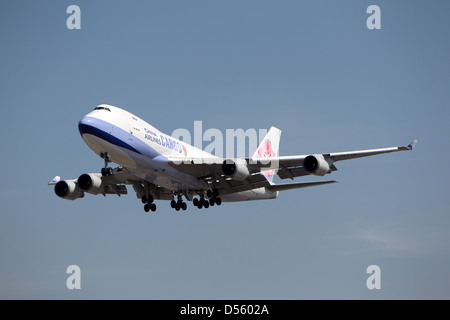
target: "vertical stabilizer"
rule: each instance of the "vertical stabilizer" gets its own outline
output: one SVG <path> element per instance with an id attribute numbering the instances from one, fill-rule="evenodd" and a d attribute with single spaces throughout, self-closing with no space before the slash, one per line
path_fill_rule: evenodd
<path id="1" fill-rule="evenodd" d="M 280 139 L 281 135 L 281 130 L 277 128 L 272 126 L 251 158 L 259 158 L 274 157 L 278 156 Z M 261 172 L 266 178 L 269 182 L 273 182 L 273 177 L 276 173 L 275 169 L 267 170 Z"/>

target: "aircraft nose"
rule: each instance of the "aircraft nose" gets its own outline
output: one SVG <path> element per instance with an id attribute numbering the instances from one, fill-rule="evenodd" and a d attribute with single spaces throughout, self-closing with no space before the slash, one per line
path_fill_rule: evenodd
<path id="1" fill-rule="evenodd" d="M 81 137 L 82 135 L 89 132 L 91 127 L 92 127 L 91 120 L 92 119 L 88 117 L 84 117 L 79 121 L 78 126 Z"/>

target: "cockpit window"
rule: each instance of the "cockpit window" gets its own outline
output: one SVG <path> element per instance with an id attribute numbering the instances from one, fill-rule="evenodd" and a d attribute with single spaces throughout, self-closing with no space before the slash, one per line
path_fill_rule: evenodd
<path id="1" fill-rule="evenodd" d="M 97 106 L 99 107 L 94 108 L 94 110 L 105 110 L 111 112 L 111 110 L 107 107 Z"/>

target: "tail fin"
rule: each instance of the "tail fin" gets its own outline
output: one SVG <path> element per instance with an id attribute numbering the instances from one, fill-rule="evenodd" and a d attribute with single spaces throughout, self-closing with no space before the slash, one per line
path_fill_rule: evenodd
<path id="1" fill-rule="evenodd" d="M 258 158 L 273 157 L 278 156 L 280 139 L 281 135 L 281 130 L 273 126 L 272 126 L 251 158 Z M 269 182 L 273 182 L 273 177 L 276 173 L 276 170 L 271 169 L 271 170 L 262 171 L 261 173 L 264 175 Z"/>

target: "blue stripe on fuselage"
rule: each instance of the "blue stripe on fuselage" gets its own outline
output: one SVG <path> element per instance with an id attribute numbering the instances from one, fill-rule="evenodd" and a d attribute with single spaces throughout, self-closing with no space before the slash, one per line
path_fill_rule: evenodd
<path id="1" fill-rule="evenodd" d="M 81 135 L 86 134 L 91 134 L 110 143 L 121 147 L 153 159 L 160 154 L 152 148 L 132 134 L 108 122 L 92 117 L 84 117 L 79 122 L 78 127 Z"/>

